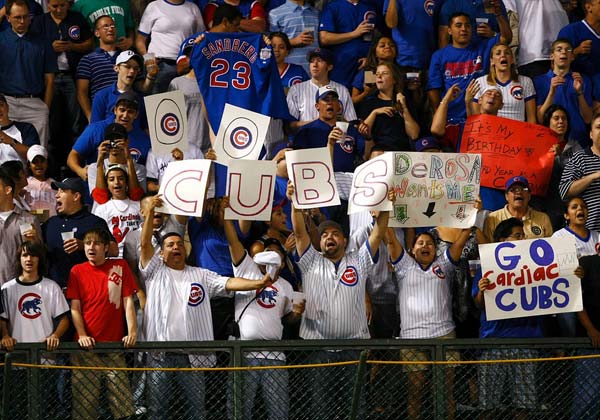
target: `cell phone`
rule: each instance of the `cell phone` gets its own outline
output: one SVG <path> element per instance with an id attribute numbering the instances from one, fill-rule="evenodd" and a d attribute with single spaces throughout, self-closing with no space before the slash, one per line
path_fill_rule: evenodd
<path id="1" fill-rule="evenodd" d="M 376 78 L 375 74 L 371 71 L 365 71 L 364 74 L 364 83 L 368 85 L 374 85 L 376 82 Z"/>

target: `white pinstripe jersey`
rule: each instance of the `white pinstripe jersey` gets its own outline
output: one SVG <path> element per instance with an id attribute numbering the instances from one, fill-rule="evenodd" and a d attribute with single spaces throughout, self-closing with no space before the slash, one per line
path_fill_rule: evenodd
<path id="1" fill-rule="evenodd" d="M 300 329 L 300 336 L 305 339 L 359 339 L 370 338 L 366 316 L 365 293 L 366 281 L 374 263 L 367 242 L 355 253 L 346 253 L 336 266 L 333 262 L 323 256 L 310 245 L 298 261 L 298 265 L 302 273 L 303 285 L 303 290 L 306 295 L 306 305 Z"/>
<path id="2" fill-rule="evenodd" d="M 210 298 L 217 296 L 230 296 L 225 287 L 228 278 L 202 268 L 187 266 L 182 270 L 174 270 L 164 264 L 159 254 L 155 253 L 145 269 L 140 266 L 140 270 L 145 280 L 147 299 L 144 315 L 144 341 L 205 341 L 214 339 L 210 306 Z"/>
<path id="3" fill-rule="evenodd" d="M 553 233 L 552 237 L 574 237 L 576 242 L 576 250 L 578 258 L 588 255 L 594 255 L 599 254 L 600 246 L 600 232 L 593 230 L 588 230 L 588 236 L 584 238 L 579 236 L 574 232 L 567 227 L 566 227 Z"/>
<path id="4" fill-rule="evenodd" d="M 448 273 L 454 268 L 448 252 L 435 259 L 431 265 L 424 269 L 404 250 L 402 254 L 393 264 L 398 279 L 399 291 L 399 304 L 401 324 L 400 337 L 411 339 L 440 337 L 453 331 L 455 327 L 452 317 L 452 301 L 451 286 Z"/>
<path id="5" fill-rule="evenodd" d="M 293 85 L 290 89 L 286 98 L 290 114 L 300 121 L 312 121 L 318 119 L 319 115 L 315 107 L 315 97 L 319 87 L 310 80 Z M 342 107 L 342 112 L 346 121 L 352 121 L 357 119 L 356 113 L 348 89 L 344 86 L 331 80 L 328 84 L 337 90 Z"/>
<path id="6" fill-rule="evenodd" d="M 263 289 L 235 293 L 235 320 L 239 319 L 240 335 L 241 340 L 278 340 L 282 339 L 283 326 L 280 319 L 292 311 L 292 285 L 281 277 L 271 285 Z M 239 265 L 233 265 L 234 275 L 238 277 L 242 277 L 253 280 L 261 280 L 263 275 L 257 265 L 247 253 Z M 283 352 L 271 352 L 265 353 L 257 352 L 249 353 L 245 357 L 258 358 L 264 358 L 286 360 Z M 247 304 L 248 306 L 241 318 L 239 317 Z M 248 305 L 258 293 L 260 293 L 256 299 Z"/>

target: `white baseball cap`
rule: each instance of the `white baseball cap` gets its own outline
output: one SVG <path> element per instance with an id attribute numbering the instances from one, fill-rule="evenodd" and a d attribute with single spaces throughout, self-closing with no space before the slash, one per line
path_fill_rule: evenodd
<path id="1" fill-rule="evenodd" d="M 48 155 L 46 148 L 40 145 L 33 145 L 28 149 L 27 156 L 27 161 L 32 162 L 36 156 L 41 156 L 47 159 Z"/>

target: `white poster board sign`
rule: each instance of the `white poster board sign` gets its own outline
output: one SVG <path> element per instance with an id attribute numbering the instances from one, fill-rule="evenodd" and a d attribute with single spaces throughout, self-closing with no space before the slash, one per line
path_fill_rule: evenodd
<path id="1" fill-rule="evenodd" d="M 351 214 L 364 211 L 377 210 L 389 211 L 393 210 L 393 204 L 387 199 L 388 191 L 392 185 L 394 174 L 394 169 L 393 153 L 385 153 L 360 165 L 354 172 L 351 189 L 348 201 L 348 214 Z"/>
<path id="2" fill-rule="evenodd" d="M 162 196 L 163 202 L 163 207 L 157 210 L 165 213 L 192 216 L 202 216 L 204 199 L 209 176 L 211 160 L 199 159 L 193 160 L 174 161 L 169 163 L 165 171 L 159 192 Z"/>
<path id="3" fill-rule="evenodd" d="M 295 188 L 295 192 L 292 198 L 294 206 L 298 209 L 307 209 L 321 207 L 336 206 L 340 204 L 336 181 L 334 176 L 333 167 L 329 150 L 326 148 L 315 148 L 292 151 L 285 152 L 288 176 Z"/>
<path id="4" fill-rule="evenodd" d="M 228 165 L 227 186 L 227 195 L 229 196 L 230 206 L 225 209 L 225 219 L 230 220 L 256 220 L 269 221 L 271 217 L 273 198 L 276 180 L 276 163 L 272 161 L 231 160 Z"/>
<path id="5" fill-rule="evenodd" d="M 396 199 L 389 223 L 390 227 L 418 227 L 441 226 L 461 228 L 469 227 L 474 225 L 477 212 L 474 205 L 479 194 L 481 161 L 480 154 L 439 153 L 393 152 L 393 170 L 394 174 L 392 185 L 396 193 Z"/>
<path id="6" fill-rule="evenodd" d="M 235 159 L 258 160 L 270 123 L 270 117 L 235 106 L 227 103 L 224 108 L 221 124 L 214 142 L 213 147 L 217 155 L 217 161 L 228 165 L 230 160 Z"/>
<path id="7" fill-rule="evenodd" d="M 579 311 L 583 308 L 580 279 L 573 274 L 578 264 L 574 237 L 546 238 L 479 245 L 479 250 L 482 266 L 482 275 L 490 280 L 490 285 L 484 293 L 486 316 L 488 320 L 496 320 Z"/>
<path id="8" fill-rule="evenodd" d="M 184 94 L 180 90 L 163 93 L 144 97 L 153 154 L 157 155 L 170 154 L 174 147 L 186 152 L 188 146 L 188 130 L 187 115 Z"/>

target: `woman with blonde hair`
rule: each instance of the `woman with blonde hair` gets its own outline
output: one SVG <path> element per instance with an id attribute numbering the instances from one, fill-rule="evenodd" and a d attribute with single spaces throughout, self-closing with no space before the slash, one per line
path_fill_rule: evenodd
<path id="1" fill-rule="evenodd" d="M 495 86 L 501 91 L 503 99 L 503 106 L 498 112 L 497 116 L 532 123 L 537 123 L 536 116 L 536 94 L 532 79 L 528 77 L 518 74 L 513 53 L 509 46 L 503 43 L 497 43 L 492 48 L 490 56 L 490 72 L 486 75 L 480 77 L 476 80 L 479 85 L 479 91 L 475 96 L 473 102 L 469 104 L 467 111 L 468 115 L 479 114 L 479 99 L 488 86 Z"/>

